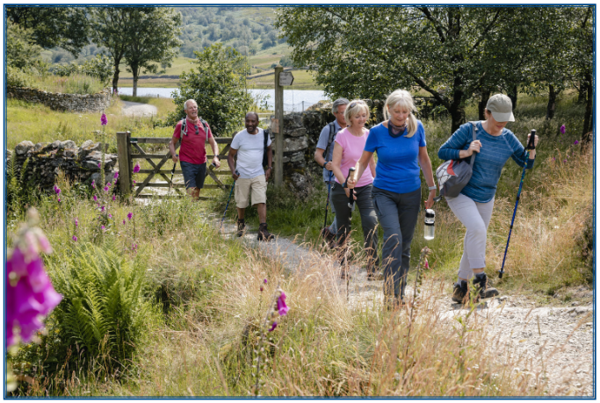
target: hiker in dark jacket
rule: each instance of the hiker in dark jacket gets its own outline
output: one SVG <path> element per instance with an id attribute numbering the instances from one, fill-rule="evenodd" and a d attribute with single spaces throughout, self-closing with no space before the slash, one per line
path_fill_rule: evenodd
<path id="1" fill-rule="evenodd" d="M 454 286 L 452 298 L 455 302 L 463 303 L 468 296 L 468 281 L 474 276 L 473 284 L 479 298 L 487 298 L 498 295 L 498 290 L 487 285 L 487 276 L 484 270 L 487 238 L 487 229 L 491 218 L 497 185 L 502 169 L 510 157 L 521 167 L 533 168 L 535 150 L 530 151 L 529 160 L 525 162 L 525 149 L 514 134 L 504 126 L 509 122 L 515 121 L 512 111 L 512 102 L 507 95 L 497 94 L 489 98 L 485 111 L 486 120 L 476 123 L 477 130 L 476 135 L 477 139 L 473 140 L 473 125 L 469 123 L 462 125 L 439 149 L 438 156 L 443 160 L 456 160 L 470 157 L 473 153 L 477 153 L 474 163 L 472 176 L 469 182 L 457 197 L 445 197 L 450 208 L 467 229 L 464 240 L 464 249 L 458 272 L 458 280 Z M 534 143 L 538 143 L 537 135 Z"/>

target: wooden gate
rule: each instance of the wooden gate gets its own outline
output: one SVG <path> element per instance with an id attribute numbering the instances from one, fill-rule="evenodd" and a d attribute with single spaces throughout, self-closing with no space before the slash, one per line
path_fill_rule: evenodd
<path id="1" fill-rule="evenodd" d="M 161 198 L 181 197 L 185 195 L 185 185 L 172 183 L 171 178 L 171 169 L 162 169 L 169 160 L 172 169 L 171 154 L 169 150 L 164 154 L 151 154 L 144 151 L 140 144 L 163 144 L 167 147 L 172 138 L 131 137 L 131 132 L 117 132 L 117 145 L 118 153 L 120 190 L 125 196 L 133 191 L 133 196 L 139 198 L 148 198 L 152 197 Z M 217 144 L 227 144 L 220 150 L 219 157 L 221 161 L 221 168 L 217 170 L 212 165 L 208 164 L 206 176 L 211 178 L 214 183 L 205 183 L 204 189 L 221 189 L 228 192 L 231 185 L 224 184 L 218 177 L 232 176 L 226 161 L 232 138 L 215 137 Z M 153 169 L 141 169 L 138 174 L 148 174 L 142 182 L 133 184 L 132 179 L 134 160 L 146 160 Z M 171 195 L 152 195 L 140 194 L 144 188 L 172 188 L 176 191 Z M 160 183 L 150 182 L 156 175 L 166 181 Z M 205 196 L 200 196 L 201 201 L 212 199 Z M 177 169 L 174 174 L 182 175 L 181 169 Z M 215 155 L 207 155 L 207 160 L 211 160 Z"/>

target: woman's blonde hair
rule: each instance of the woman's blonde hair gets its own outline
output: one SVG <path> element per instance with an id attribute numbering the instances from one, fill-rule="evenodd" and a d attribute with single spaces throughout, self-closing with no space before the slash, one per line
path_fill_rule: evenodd
<path id="1" fill-rule="evenodd" d="M 344 117 L 348 127 L 352 126 L 351 125 L 351 121 L 350 119 L 362 111 L 366 111 L 367 119 L 369 119 L 370 113 L 368 106 L 364 101 L 360 100 L 352 100 L 347 106 L 344 113 Z"/>
<path id="2" fill-rule="evenodd" d="M 407 120 L 407 138 L 411 138 L 416 133 L 418 125 L 415 115 L 416 109 L 411 94 L 405 90 L 398 89 L 392 92 L 387 98 L 384 107 L 384 118 L 388 121 L 390 119 L 389 108 L 394 108 L 399 105 L 404 110 L 409 112 Z"/>

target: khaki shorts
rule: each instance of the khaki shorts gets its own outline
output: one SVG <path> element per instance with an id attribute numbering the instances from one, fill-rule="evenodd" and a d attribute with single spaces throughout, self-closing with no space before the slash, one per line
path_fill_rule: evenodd
<path id="1" fill-rule="evenodd" d="M 266 197 L 267 183 L 265 179 L 265 175 L 259 175 L 259 176 L 249 179 L 238 178 L 235 185 L 235 192 L 236 206 L 239 208 L 246 208 L 249 204 L 250 196 L 252 200 L 252 205 L 263 203 L 266 203 Z"/>

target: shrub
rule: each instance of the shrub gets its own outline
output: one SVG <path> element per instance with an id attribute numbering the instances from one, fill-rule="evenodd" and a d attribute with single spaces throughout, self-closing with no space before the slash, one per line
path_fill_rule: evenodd
<path id="1" fill-rule="evenodd" d="M 32 87 L 32 78 L 21 69 L 11 66 L 7 66 L 7 74 L 6 78 L 7 82 L 7 85 L 11 86 L 20 87 Z"/>
<path id="2" fill-rule="evenodd" d="M 60 366 L 72 361 L 87 367 L 98 362 L 106 373 L 113 373 L 130 362 L 137 347 L 143 341 L 145 332 L 160 320 L 158 312 L 144 295 L 144 267 L 136 259 L 132 262 L 126 258 L 115 244 L 107 243 L 105 247 L 99 247 L 89 243 L 82 243 L 60 255 L 56 253 L 48 261 L 48 270 L 55 289 L 65 297 L 49 318 L 48 323 L 48 335 L 44 337 L 37 351 L 33 345 L 34 355 L 44 359 L 40 366 L 51 374 L 60 370 Z M 30 345 L 29 354 L 33 353 Z M 27 355 L 28 349 L 23 350 Z"/>

